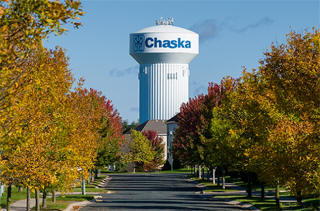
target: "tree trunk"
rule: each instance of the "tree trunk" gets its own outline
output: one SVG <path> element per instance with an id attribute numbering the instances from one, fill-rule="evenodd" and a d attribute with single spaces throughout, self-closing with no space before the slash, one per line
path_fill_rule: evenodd
<path id="1" fill-rule="evenodd" d="M 36 199 L 35 197 L 36 203 L 36 211 L 40 211 L 40 197 L 39 190 L 36 189 L 35 191 L 35 195 Z"/>
<path id="2" fill-rule="evenodd" d="M 52 202 L 55 203 L 56 203 L 56 194 L 55 190 L 52 190 Z"/>
<path id="3" fill-rule="evenodd" d="M 91 182 L 94 182 L 96 177 L 97 177 L 97 169 L 93 169 L 95 170 L 91 170 L 91 177 L 90 178 Z"/>
<path id="4" fill-rule="evenodd" d="M 137 172 L 136 171 L 136 166 L 137 166 L 135 162 L 133 162 L 133 173 Z"/>
<path id="5" fill-rule="evenodd" d="M 30 199 L 31 198 L 30 194 L 31 196 L 30 192 L 31 192 L 29 187 L 27 187 L 27 197 L 26 206 L 26 210 L 29 211 L 31 210 L 30 203 Z"/>
<path id="6" fill-rule="evenodd" d="M 22 192 L 23 188 L 22 186 L 18 186 L 18 192 Z"/>
<path id="7" fill-rule="evenodd" d="M 8 211 L 12 210 L 10 208 L 11 199 L 12 189 L 12 185 L 10 184 L 7 189 L 7 211 Z"/>
<path id="8" fill-rule="evenodd" d="M 101 169 L 96 169 L 95 172 L 95 179 L 98 179 L 100 177 Z"/>
<path id="9" fill-rule="evenodd" d="M 296 193 L 296 197 L 298 206 L 302 206 L 303 205 L 302 202 L 302 194 L 301 190 L 297 190 Z"/>
<path id="10" fill-rule="evenodd" d="M 248 176 L 247 191 L 247 197 L 252 197 L 252 188 L 251 181 L 252 183 L 251 178 L 251 174 L 249 171 Z"/>
<path id="11" fill-rule="evenodd" d="M 2 182 L 0 180 L 0 201 L 1 203 L 2 196 L 3 192 L 2 194 Z"/>
<path id="12" fill-rule="evenodd" d="M 86 183 L 85 179 L 82 177 L 82 186 L 81 191 L 82 189 L 82 195 L 86 195 L 85 184 L 86 186 L 85 182 Z"/>
<path id="13" fill-rule="evenodd" d="M 204 180 L 205 174 L 205 167 L 202 167 L 202 180 Z"/>
<path id="14" fill-rule="evenodd" d="M 276 189 L 276 206 L 277 210 L 281 210 L 280 201 L 279 185 L 279 182 L 277 182 Z"/>
<path id="15" fill-rule="evenodd" d="M 261 186 L 261 200 L 264 200 L 264 184 L 262 181 Z"/>
<path id="16" fill-rule="evenodd" d="M 218 176 L 217 179 L 217 186 L 220 187 L 220 176 Z"/>
<path id="17" fill-rule="evenodd" d="M 44 189 L 43 194 L 42 202 L 42 206 L 43 208 L 47 208 L 47 205 L 46 201 L 47 197 L 47 193 L 46 189 Z"/>
<path id="18" fill-rule="evenodd" d="M 199 165 L 199 177 L 197 178 L 201 179 L 202 177 L 201 172 L 202 174 L 201 169 L 201 165 Z"/>
<path id="19" fill-rule="evenodd" d="M 210 181 L 210 170 L 207 166 L 206 170 L 207 168 L 207 175 L 206 173 L 207 179 L 207 181 Z"/>
<path id="20" fill-rule="evenodd" d="M 215 184 L 216 184 L 216 167 L 213 167 L 212 172 L 212 183 Z"/>
<path id="21" fill-rule="evenodd" d="M 87 184 L 89 185 L 91 182 L 91 177 L 92 173 L 90 169 L 89 171 L 89 177 L 87 181 L 86 179 Z"/>
<path id="22" fill-rule="evenodd" d="M 225 189 L 226 187 L 225 186 L 225 168 L 222 168 L 222 189 L 226 190 Z"/>

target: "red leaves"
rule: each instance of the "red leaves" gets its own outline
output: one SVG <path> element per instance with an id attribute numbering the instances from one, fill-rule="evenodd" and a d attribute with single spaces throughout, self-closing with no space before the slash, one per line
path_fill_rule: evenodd
<path id="1" fill-rule="evenodd" d="M 220 106 L 225 91 L 232 88 L 236 85 L 235 81 L 231 78 L 226 78 L 222 80 L 220 85 L 210 82 L 208 88 L 208 93 L 205 95 L 202 94 L 197 96 L 194 98 L 190 98 L 188 103 L 182 105 L 180 109 L 180 113 L 178 115 L 178 126 L 173 144 L 174 148 L 175 156 L 183 162 L 191 163 L 197 161 L 201 160 L 197 152 L 197 148 L 200 144 L 200 137 L 203 132 L 211 119 L 212 115 L 212 109 L 215 107 Z"/>
<path id="2" fill-rule="evenodd" d="M 152 150 L 155 152 L 155 155 L 152 161 L 152 162 L 144 164 L 144 169 L 147 170 L 153 170 L 157 169 L 163 165 L 164 161 L 164 145 L 162 139 L 160 138 L 159 137 L 156 131 L 142 131 L 143 135 L 150 141 Z"/>

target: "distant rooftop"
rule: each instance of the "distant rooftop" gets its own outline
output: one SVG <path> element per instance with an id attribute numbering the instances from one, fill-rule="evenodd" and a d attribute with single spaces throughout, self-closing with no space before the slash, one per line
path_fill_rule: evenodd
<path id="1" fill-rule="evenodd" d="M 166 120 L 149 120 L 145 122 L 136 127 L 134 130 L 142 132 L 145 131 L 155 131 L 159 134 L 157 135 L 167 135 L 167 131 Z M 126 131 L 125 134 L 130 134 L 130 131 Z"/>
<path id="2" fill-rule="evenodd" d="M 166 124 L 173 122 L 177 123 L 178 121 L 178 114 L 177 114 L 165 122 L 168 123 Z"/>

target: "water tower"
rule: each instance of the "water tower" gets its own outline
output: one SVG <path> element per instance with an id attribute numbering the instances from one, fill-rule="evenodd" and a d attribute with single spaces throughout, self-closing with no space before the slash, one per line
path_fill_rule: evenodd
<path id="1" fill-rule="evenodd" d="M 174 26 L 172 17 L 167 20 L 162 19 L 156 21 L 156 25 L 142 29 L 136 32 L 130 34 L 130 55 L 140 64 L 139 73 L 139 115 L 140 123 L 150 120 L 167 120 L 174 116 L 179 110 L 181 104 L 188 101 L 189 64 L 199 52 L 199 34 L 186 29 Z"/>

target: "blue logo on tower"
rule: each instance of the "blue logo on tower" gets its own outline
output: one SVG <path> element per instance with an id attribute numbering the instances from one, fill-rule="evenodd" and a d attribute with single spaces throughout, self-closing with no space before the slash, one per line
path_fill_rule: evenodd
<path id="1" fill-rule="evenodd" d="M 134 51 L 140 52 L 138 51 L 143 51 L 145 46 L 144 47 L 144 42 L 145 40 L 144 35 L 139 35 L 139 34 L 137 35 L 133 35 L 133 45 Z"/>
<path id="2" fill-rule="evenodd" d="M 152 38 L 153 37 L 147 37 L 145 40 L 145 46 L 148 48 L 173 48 L 171 49 L 178 48 L 191 48 L 191 41 L 189 40 L 183 40 L 182 38 L 178 37 L 177 39 L 173 40 L 162 40 L 156 37 Z"/>

